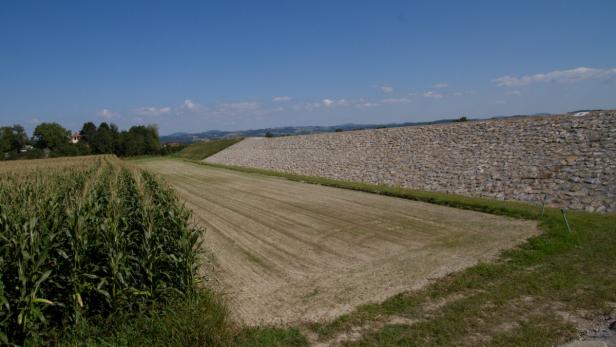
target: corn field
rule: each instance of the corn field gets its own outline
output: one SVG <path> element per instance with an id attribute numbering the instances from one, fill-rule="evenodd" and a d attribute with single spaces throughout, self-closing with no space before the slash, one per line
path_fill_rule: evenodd
<path id="1" fill-rule="evenodd" d="M 202 231 L 189 226 L 189 212 L 181 206 L 172 191 L 150 174 L 123 162 L 113 156 L 83 157 L 12 162 L 0 164 L 0 344 L 21 344 L 32 338 L 43 338 L 51 331 L 57 331 L 93 317 L 106 317 L 119 312 L 136 312 L 154 303 L 190 293 L 194 287 L 198 244 Z"/>

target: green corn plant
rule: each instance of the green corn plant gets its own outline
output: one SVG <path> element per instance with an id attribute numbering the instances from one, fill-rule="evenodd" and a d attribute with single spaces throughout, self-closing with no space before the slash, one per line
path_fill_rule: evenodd
<path id="1" fill-rule="evenodd" d="M 140 313 L 154 303 L 161 303 L 190 293 L 195 286 L 198 242 L 203 231 L 189 225 L 190 214 L 179 202 L 172 191 L 151 174 L 139 170 L 111 156 L 86 157 L 4 163 L 0 164 L 0 344 L 23 344 L 32 339 L 44 339 L 64 333 L 84 320 L 121 313 Z"/>

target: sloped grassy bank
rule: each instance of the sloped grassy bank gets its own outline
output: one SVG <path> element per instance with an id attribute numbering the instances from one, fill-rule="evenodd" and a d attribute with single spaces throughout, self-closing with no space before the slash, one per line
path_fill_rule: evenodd
<path id="1" fill-rule="evenodd" d="M 201 160 L 217 153 L 238 142 L 242 140 L 241 138 L 233 138 L 229 139 L 207 140 L 191 144 L 187 147 L 183 149 L 179 152 L 174 155 L 177 157 L 192 160 Z"/>

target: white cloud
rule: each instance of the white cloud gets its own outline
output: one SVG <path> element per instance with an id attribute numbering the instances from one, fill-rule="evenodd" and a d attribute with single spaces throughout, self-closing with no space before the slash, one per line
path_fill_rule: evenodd
<path id="1" fill-rule="evenodd" d="M 258 103 L 253 101 L 244 101 L 240 102 L 224 103 L 218 106 L 218 111 L 223 112 L 229 112 L 238 113 L 252 111 L 256 110 L 260 107 Z"/>
<path id="2" fill-rule="evenodd" d="M 521 96 L 521 92 L 518 90 L 511 90 L 513 91 L 509 91 L 505 92 L 505 95 L 520 96 Z"/>
<path id="3" fill-rule="evenodd" d="M 378 86 L 383 93 L 392 93 L 394 91 L 394 87 L 385 85 L 380 85 L 382 86 Z"/>
<path id="4" fill-rule="evenodd" d="M 248 115 L 261 115 L 270 113 L 275 111 L 275 109 L 269 109 L 263 108 L 261 104 L 257 102 L 253 101 L 239 101 L 235 102 L 220 103 L 215 105 L 201 113 L 201 115 L 206 116 L 212 116 L 229 120 L 229 117 L 234 117 Z"/>
<path id="5" fill-rule="evenodd" d="M 157 108 L 155 107 L 142 107 L 135 110 L 136 113 L 141 116 L 159 116 L 170 113 L 172 108 L 168 107 Z"/>
<path id="6" fill-rule="evenodd" d="M 433 88 L 447 88 L 449 85 L 446 83 L 440 83 L 433 85 Z"/>
<path id="7" fill-rule="evenodd" d="M 442 99 L 443 97 L 443 95 L 442 94 L 436 93 L 432 91 L 428 91 L 423 94 L 423 97 L 427 98 L 438 99 Z"/>
<path id="8" fill-rule="evenodd" d="M 181 105 L 175 108 L 163 108 L 159 109 L 151 108 L 142 108 L 140 115 L 166 114 L 170 112 L 179 115 L 189 115 L 193 117 L 205 118 L 212 117 L 222 120 L 226 122 L 238 117 L 251 116 L 261 116 L 277 112 L 283 111 L 284 107 L 277 107 L 265 108 L 261 103 L 254 101 L 245 101 L 221 102 L 207 106 L 195 102 L 189 99 L 185 99 Z"/>
<path id="9" fill-rule="evenodd" d="M 198 108 L 198 105 L 193 102 L 193 101 L 189 99 L 185 99 L 187 100 L 184 100 L 182 107 L 189 110 L 194 110 Z"/>
<path id="10" fill-rule="evenodd" d="M 260 117 L 274 113 L 280 112 L 286 109 L 282 107 L 266 107 L 261 103 L 254 101 L 240 101 L 236 102 L 233 102 L 218 104 L 206 113 L 206 115 L 211 115 L 220 118 L 222 118 L 226 121 L 230 121 L 239 117 L 251 117 L 252 119 L 256 119 Z"/>
<path id="11" fill-rule="evenodd" d="M 99 117 L 103 118 L 107 120 L 118 117 L 119 115 L 119 114 L 109 109 L 107 109 L 105 108 L 100 110 L 95 114 Z"/>
<path id="12" fill-rule="evenodd" d="M 536 83 L 550 82 L 563 83 L 573 83 L 585 80 L 609 78 L 616 76 L 616 68 L 602 69 L 583 67 L 578 67 L 578 68 L 567 70 L 558 70 L 539 74 L 517 77 L 508 75 L 497 78 L 492 81 L 501 87 L 507 87 L 524 86 Z"/>
<path id="13" fill-rule="evenodd" d="M 368 102 L 362 102 L 364 103 L 357 104 L 357 107 L 362 108 L 375 107 L 380 105 L 378 103 Z"/>
<path id="14" fill-rule="evenodd" d="M 339 99 L 335 100 L 327 98 L 319 102 L 313 103 L 310 106 L 314 108 L 324 107 L 327 108 L 342 106 L 346 106 L 348 104 L 346 100 L 344 99 Z"/>
<path id="15" fill-rule="evenodd" d="M 329 99 L 323 99 L 322 102 L 322 106 L 327 107 L 325 108 L 338 107 L 350 106 L 351 104 L 344 99 L 339 99 L 335 100 Z"/>
<path id="16" fill-rule="evenodd" d="M 176 107 L 175 111 L 179 116 L 179 114 L 194 113 L 205 111 L 207 110 L 206 107 L 196 102 L 195 102 L 190 99 L 185 99 L 181 105 L 177 108 Z"/>
<path id="17" fill-rule="evenodd" d="M 313 110 L 321 108 L 355 108 L 359 109 L 376 107 L 384 105 L 401 104 L 413 102 L 410 98 L 404 97 L 399 98 L 386 98 L 379 101 L 374 101 L 363 98 L 355 99 L 339 99 L 325 98 L 320 101 L 310 102 L 296 105 L 290 108 L 297 111 L 308 110 Z"/>
<path id="18" fill-rule="evenodd" d="M 388 99 L 383 99 L 382 102 L 384 104 L 398 104 L 409 103 L 412 101 L 408 98 L 386 98 Z"/>
<path id="19" fill-rule="evenodd" d="M 41 124 L 43 122 L 38 118 L 33 118 L 30 120 L 30 124 L 37 125 Z"/>
<path id="20" fill-rule="evenodd" d="M 287 96 L 277 96 L 271 99 L 273 100 L 271 101 L 276 102 L 283 102 L 290 101 L 291 99 L 291 97 Z"/>
<path id="21" fill-rule="evenodd" d="M 292 109 L 299 111 L 300 110 L 312 110 L 322 108 L 352 107 L 371 107 L 370 103 L 363 99 L 356 100 L 336 99 L 325 98 L 320 101 L 310 102 L 305 103 L 293 106 Z"/>

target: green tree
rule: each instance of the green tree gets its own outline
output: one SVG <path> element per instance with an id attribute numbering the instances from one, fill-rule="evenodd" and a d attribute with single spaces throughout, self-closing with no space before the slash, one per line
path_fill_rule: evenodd
<path id="1" fill-rule="evenodd" d="M 119 129 L 117 125 L 112 123 L 110 126 L 110 128 L 112 140 L 113 145 L 111 146 L 113 147 L 112 152 L 117 155 L 121 155 L 121 149 L 122 151 L 121 144 L 120 133 Z"/>
<path id="2" fill-rule="evenodd" d="M 28 138 L 26 133 L 24 129 L 21 125 L 15 125 L 12 127 L 0 127 L 0 153 L 9 152 L 15 152 L 19 151 L 22 147 L 28 143 Z"/>
<path id="3" fill-rule="evenodd" d="M 97 128 L 95 124 L 91 122 L 85 122 L 80 132 L 81 137 L 81 141 L 82 141 L 90 145 L 91 145 L 95 138 L 97 132 Z"/>
<path id="4" fill-rule="evenodd" d="M 82 139 L 79 143 L 73 144 L 69 141 L 71 132 L 56 123 L 43 123 L 36 127 L 31 142 L 37 147 L 37 151 L 30 151 L 26 153 L 19 153 L 20 148 L 29 143 L 28 138 L 23 127 L 16 125 L 12 127 L 0 127 L 0 154 L 5 153 L 0 159 L 36 158 L 43 156 L 43 149 L 51 149 L 49 156 L 55 157 L 94 154 L 115 154 L 119 156 L 133 156 L 153 154 L 160 154 L 162 150 L 157 125 L 139 126 L 133 126 L 127 131 L 120 131 L 117 125 L 103 122 L 97 127 L 91 122 L 86 122 L 80 131 Z"/>
<path id="5" fill-rule="evenodd" d="M 16 149 L 20 149 L 24 146 L 29 143 L 29 140 L 25 130 L 22 125 L 14 125 L 13 128 L 14 133 L 15 137 L 15 147 Z"/>
<path id="6" fill-rule="evenodd" d="M 145 148 L 146 154 L 159 154 L 161 147 L 159 138 L 158 127 L 151 124 L 146 127 L 145 138 L 146 139 Z"/>
<path id="7" fill-rule="evenodd" d="M 70 135 L 70 131 L 64 128 L 60 125 L 56 123 L 40 123 L 35 129 L 33 135 L 33 142 L 36 147 L 41 149 L 46 148 L 53 150 L 58 148 L 64 145 L 69 141 Z"/>
<path id="8" fill-rule="evenodd" d="M 11 142 L 12 144 L 13 133 L 12 128 L 8 127 L 3 127 L 1 128 L 0 129 L 0 153 L 10 152 L 12 149 L 12 147 Z"/>
<path id="9" fill-rule="evenodd" d="M 91 144 L 93 148 L 95 153 L 102 154 L 108 154 L 113 153 L 114 146 L 113 141 L 113 136 L 111 128 L 106 122 L 102 122 L 99 126 L 96 132 L 93 143 Z"/>
<path id="10" fill-rule="evenodd" d="M 134 156 L 152 154 L 160 154 L 161 148 L 157 127 L 153 124 L 148 126 L 133 126 L 126 132 L 122 132 L 121 137 L 121 151 L 118 152 L 119 155 L 128 156 Z"/>
<path id="11" fill-rule="evenodd" d="M 134 131 L 126 131 L 121 133 L 121 148 L 122 146 L 121 155 L 124 156 L 133 156 L 142 155 L 145 151 L 145 142 L 143 137 Z M 133 130 L 134 127 L 130 129 Z"/>

